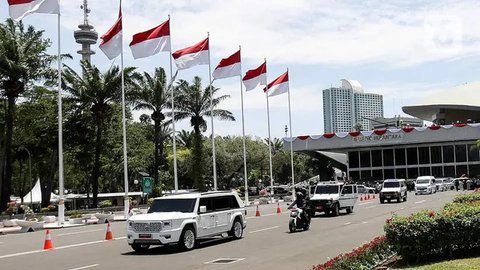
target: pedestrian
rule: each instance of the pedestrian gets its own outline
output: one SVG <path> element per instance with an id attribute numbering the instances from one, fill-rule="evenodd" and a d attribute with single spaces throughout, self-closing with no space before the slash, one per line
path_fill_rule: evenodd
<path id="1" fill-rule="evenodd" d="M 463 182 L 463 190 L 466 191 L 467 189 L 467 179 L 464 179 Z"/>
<path id="2" fill-rule="evenodd" d="M 457 177 L 455 180 L 454 178 L 454 183 L 457 193 L 459 190 L 459 183 L 460 185 L 459 180 Z"/>

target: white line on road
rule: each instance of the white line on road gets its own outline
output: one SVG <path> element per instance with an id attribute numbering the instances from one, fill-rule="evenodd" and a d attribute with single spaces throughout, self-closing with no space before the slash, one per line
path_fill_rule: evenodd
<path id="1" fill-rule="evenodd" d="M 349 225 L 353 223 L 351 222 L 348 222 L 344 223 L 344 225 Z"/>
<path id="2" fill-rule="evenodd" d="M 367 203 L 362 203 L 358 204 L 359 206 L 373 203 L 371 202 L 365 202 Z"/>
<path id="3" fill-rule="evenodd" d="M 51 251 L 49 250 L 34 250 L 32 251 L 22 252 L 4 255 L 0 256 L 0 260 L 1 259 L 20 256 L 32 254 L 39 253 L 47 251 Z M 106 242 L 110 242 L 107 240 L 101 240 L 97 241 L 94 241 L 76 244 L 64 246 L 57 247 L 52 250 L 55 250 L 70 248 L 75 247 L 88 245 Z M 118 237 L 113 240 L 119 240 L 126 239 L 126 237 Z"/>
<path id="4" fill-rule="evenodd" d="M 71 270 L 79 270 L 95 267 L 100 265 L 98 264 L 92 264 L 94 265 L 90 265 L 76 268 L 68 269 Z"/>
<path id="5" fill-rule="evenodd" d="M 426 200 L 422 200 L 420 201 L 414 203 L 417 204 L 418 204 L 426 202 Z"/>
<path id="6" fill-rule="evenodd" d="M 279 228 L 279 226 L 273 226 L 275 227 L 271 227 L 262 229 L 249 232 L 250 233 L 256 233 L 260 232 L 274 229 Z"/>
<path id="7" fill-rule="evenodd" d="M 97 229 L 93 230 L 89 230 L 76 232 L 66 233 L 55 235 L 57 236 L 61 236 L 72 235 L 86 233 L 98 231 L 104 231 L 104 229 Z"/>
<path id="8" fill-rule="evenodd" d="M 369 222 L 365 221 L 362 221 L 362 224 L 367 224 Z"/>

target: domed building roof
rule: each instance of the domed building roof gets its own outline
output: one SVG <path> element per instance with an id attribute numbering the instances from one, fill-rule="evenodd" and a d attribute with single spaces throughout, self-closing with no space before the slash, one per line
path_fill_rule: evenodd
<path id="1" fill-rule="evenodd" d="M 354 92 L 363 93 L 364 91 L 363 87 L 362 86 L 359 82 L 360 81 L 355 80 L 341 79 L 342 84 L 342 88 L 353 90 Z"/>

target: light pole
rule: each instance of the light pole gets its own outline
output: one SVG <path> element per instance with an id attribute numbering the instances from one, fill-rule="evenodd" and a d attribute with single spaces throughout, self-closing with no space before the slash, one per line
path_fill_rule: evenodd
<path id="1" fill-rule="evenodd" d="M 31 209 L 34 213 L 33 200 L 33 193 L 32 195 L 33 187 L 33 183 L 31 175 L 31 155 L 30 151 L 26 148 L 24 147 L 20 147 L 23 149 L 28 153 L 29 159 L 29 175 L 30 183 L 32 188 L 30 192 L 30 201 Z"/>

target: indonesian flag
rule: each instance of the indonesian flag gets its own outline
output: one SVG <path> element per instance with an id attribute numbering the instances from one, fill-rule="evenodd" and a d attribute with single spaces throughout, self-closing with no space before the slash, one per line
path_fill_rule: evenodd
<path id="1" fill-rule="evenodd" d="M 167 21 L 147 31 L 135 34 L 131 43 L 130 42 L 130 46 L 134 59 L 142 58 L 154 55 L 161 51 L 170 51 L 170 32 L 169 19 Z"/>
<path id="2" fill-rule="evenodd" d="M 186 69 L 198 65 L 204 65 L 209 64 L 209 38 L 207 38 L 202 41 L 190 47 L 185 48 L 177 51 L 172 54 L 176 64 L 178 70 Z"/>
<path id="3" fill-rule="evenodd" d="M 266 69 L 266 62 L 263 63 L 263 64 L 258 67 L 258 68 L 247 71 L 245 76 L 243 78 L 243 82 L 246 88 L 246 91 L 252 90 L 257 88 L 257 87 L 262 85 L 265 86 L 267 85 L 267 81 L 266 74 L 267 70 Z"/>
<path id="4" fill-rule="evenodd" d="M 33 13 L 59 14 L 60 14 L 59 1 L 57 0 L 7 0 L 9 7 L 9 14 L 12 19 L 17 21 L 22 19 L 26 16 Z"/>
<path id="5" fill-rule="evenodd" d="M 264 88 L 264 92 L 268 92 L 270 97 L 278 95 L 285 93 L 287 93 L 289 89 L 288 71 L 283 74 L 270 83 L 268 84 L 267 88 Z"/>
<path id="6" fill-rule="evenodd" d="M 105 34 L 101 36 L 102 41 L 99 47 L 110 60 L 115 58 L 122 53 L 122 49 L 122 14 L 120 10 L 118 19 L 112 27 Z"/>
<path id="7" fill-rule="evenodd" d="M 240 50 L 235 53 L 227 58 L 223 58 L 215 69 L 212 75 L 213 75 L 214 79 L 219 79 L 231 77 L 236 76 L 240 76 L 241 74 L 241 57 Z"/>

